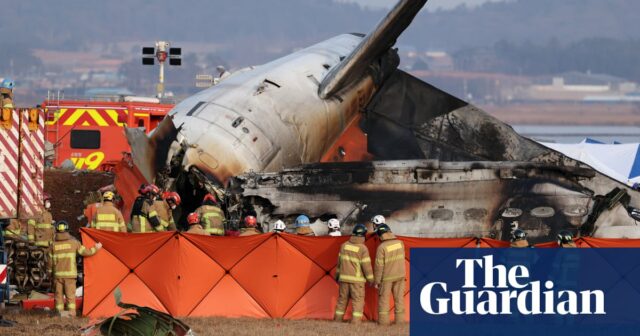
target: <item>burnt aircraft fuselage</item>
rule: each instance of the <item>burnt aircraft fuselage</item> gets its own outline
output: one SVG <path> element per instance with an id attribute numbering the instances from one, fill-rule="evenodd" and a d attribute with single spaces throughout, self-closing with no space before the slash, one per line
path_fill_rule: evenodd
<path id="1" fill-rule="evenodd" d="M 383 214 L 394 232 L 408 236 L 433 237 L 489 237 L 506 240 L 515 226 L 527 231 L 532 242 L 547 241 L 561 230 L 568 229 L 575 233 L 586 222 L 592 203 L 592 193 L 576 181 L 594 176 L 588 169 L 560 169 L 556 167 L 520 162 L 445 162 L 416 160 L 309 165 L 276 173 L 247 174 L 235 178 L 232 183 L 243 202 L 250 203 L 263 223 L 271 223 L 280 218 L 287 218 L 303 213 L 319 219 L 336 217 L 344 223 L 342 230 L 348 234 L 355 223 L 366 223 L 373 215 Z M 319 222 L 314 228 L 320 235 L 326 226 Z"/>

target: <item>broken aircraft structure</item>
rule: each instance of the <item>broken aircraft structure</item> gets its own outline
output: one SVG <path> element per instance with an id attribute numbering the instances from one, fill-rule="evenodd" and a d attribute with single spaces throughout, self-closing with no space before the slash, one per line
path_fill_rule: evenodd
<path id="1" fill-rule="evenodd" d="M 401 0 L 371 33 L 341 35 L 264 65 L 238 71 L 216 85 L 180 102 L 149 138 L 137 129 L 127 129 L 135 164 L 146 179 L 179 191 L 187 208 L 181 212 L 186 214 L 198 205 L 204 193 L 215 190 L 223 202 L 229 225 L 234 228 L 245 214 L 255 213 L 265 229 L 277 219 L 290 219 L 304 212 L 319 223 L 335 216 L 345 223 L 343 230 L 348 233 L 354 223 L 366 221 L 374 214 L 385 214 L 392 229 L 399 234 L 426 237 L 488 236 L 505 240 L 515 225 L 529 232 L 532 242 L 553 240 L 558 231 L 565 229 L 601 237 L 640 237 L 640 229 L 630 214 L 640 203 L 636 192 L 581 163 L 519 135 L 510 127 L 475 107 L 400 70 L 395 41 L 428 1 L 424 0 Z"/>

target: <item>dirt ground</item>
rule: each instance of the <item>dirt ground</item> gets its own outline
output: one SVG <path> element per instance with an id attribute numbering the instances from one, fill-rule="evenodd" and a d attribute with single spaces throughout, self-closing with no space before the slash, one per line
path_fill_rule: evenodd
<path id="1" fill-rule="evenodd" d="M 337 323 L 329 321 L 307 320 L 296 321 L 284 320 L 235 319 L 217 318 L 190 318 L 182 320 L 188 324 L 197 335 L 259 336 L 282 336 L 286 335 L 309 336 L 337 335 L 344 336 L 376 336 L 409 335 L 409 324 L 395 326 L 381 327 L 371 322 L 364 322 L 360 325 L 356 326 L 346 323 Z M 18 322 L 16 326 L 9 328 L 0 328 L 0 335 L 14 336 L 23 335 L 57 335 L 61 336 L 80 335 L 80 328 L 88 324 L 89 320 L 85 318 L 65 318 L 55 317 L 45 312 L 8 312 L 4 318 Z"/>
<path id="2" fill-rule="evenodd" d="M 71 171 L 52 169 L 46 169 L 44 176 L 44 191 L 52 196 L 52 215 L 54 220 L 64 220 L 68 221 L 71 227 L 71 232 L 77 232 L 77 229 L 87 222 L 77 218 L 82 215 L 85 206 L 83 202 L 86 196 L 91 192 L 113 183 L 114 178 L 113 174 L 104 172 L 84 171 Z"/>

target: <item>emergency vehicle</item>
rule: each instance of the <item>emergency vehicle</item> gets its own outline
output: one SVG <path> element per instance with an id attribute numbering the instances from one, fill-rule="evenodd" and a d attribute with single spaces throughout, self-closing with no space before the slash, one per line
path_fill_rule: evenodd
<path id="1" fill-rule="evenodd" d="M 147 133 L 156 127 L 174 105 L 161 103 L 152 98 L 136 97 L 120 97 L 119 101 L 97 100 L 71 100 L 49 99 L 44 101 L 42 105 L 46 114 L 46 141 L 53 145 L 53 156 L 50 161 L 54 167 L 60 167 L 64 161 L 69 160 L 73 163 L 76 169 L 99 170 L 109 171 L 121 160 L 124 152 L 129 152 L 130 148 L 124 133 L 124 127 L 132 127 L 143 128 Z"/>
<path id="2" fill-rule="evenodd" d="M 0 115 L 0 219 L 29 219 L 39 212 L 43 196 L 44 143 L 44 110 L 37 108 L 2 108 Z"/>

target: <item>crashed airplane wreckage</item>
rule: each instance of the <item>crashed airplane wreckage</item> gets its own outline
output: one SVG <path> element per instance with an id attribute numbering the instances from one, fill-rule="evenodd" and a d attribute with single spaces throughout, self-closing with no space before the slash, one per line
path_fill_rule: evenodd
<path id="1" fill-rule="evenodd" d="M 316 220 L 315 230 L 325 228 L 320 223 L 334 216 L 344 222 L 343 230 L 348 233 L 354 223 L 367 221 L 373 214 L 383 214 L 394 231 L 404 235 L 426 237 L 486 236 L 505 239 L 516 225 L 528 232 L 532 242 L 553 240 L 558 230 L 567 229 L 598 237 L 640 238 L 640 230 L 631 214 L 640 204 L 638 193 L 583 164 L 519 135 L 510 127 L 477 108 L 398 69 L 399 58 L 393 44 L 425 4 L 427 0 L 401 0 L 369 35 L 348 34 L 335 37 L 267 64 L 238 71 L 216 85 L 185 100 L 175 107 L 149 139 L 138 129 L 126 129 L 135 164 L 146 179 L 180 192 L 184 201 L 183 217 L 199 205 L 204 193 L 216 191 L 222 202 L 229 226 L 234 227 L 244 215 L 255 213 L 265 229 L 277 219 L 290 219 L 303 213 Z"/>

